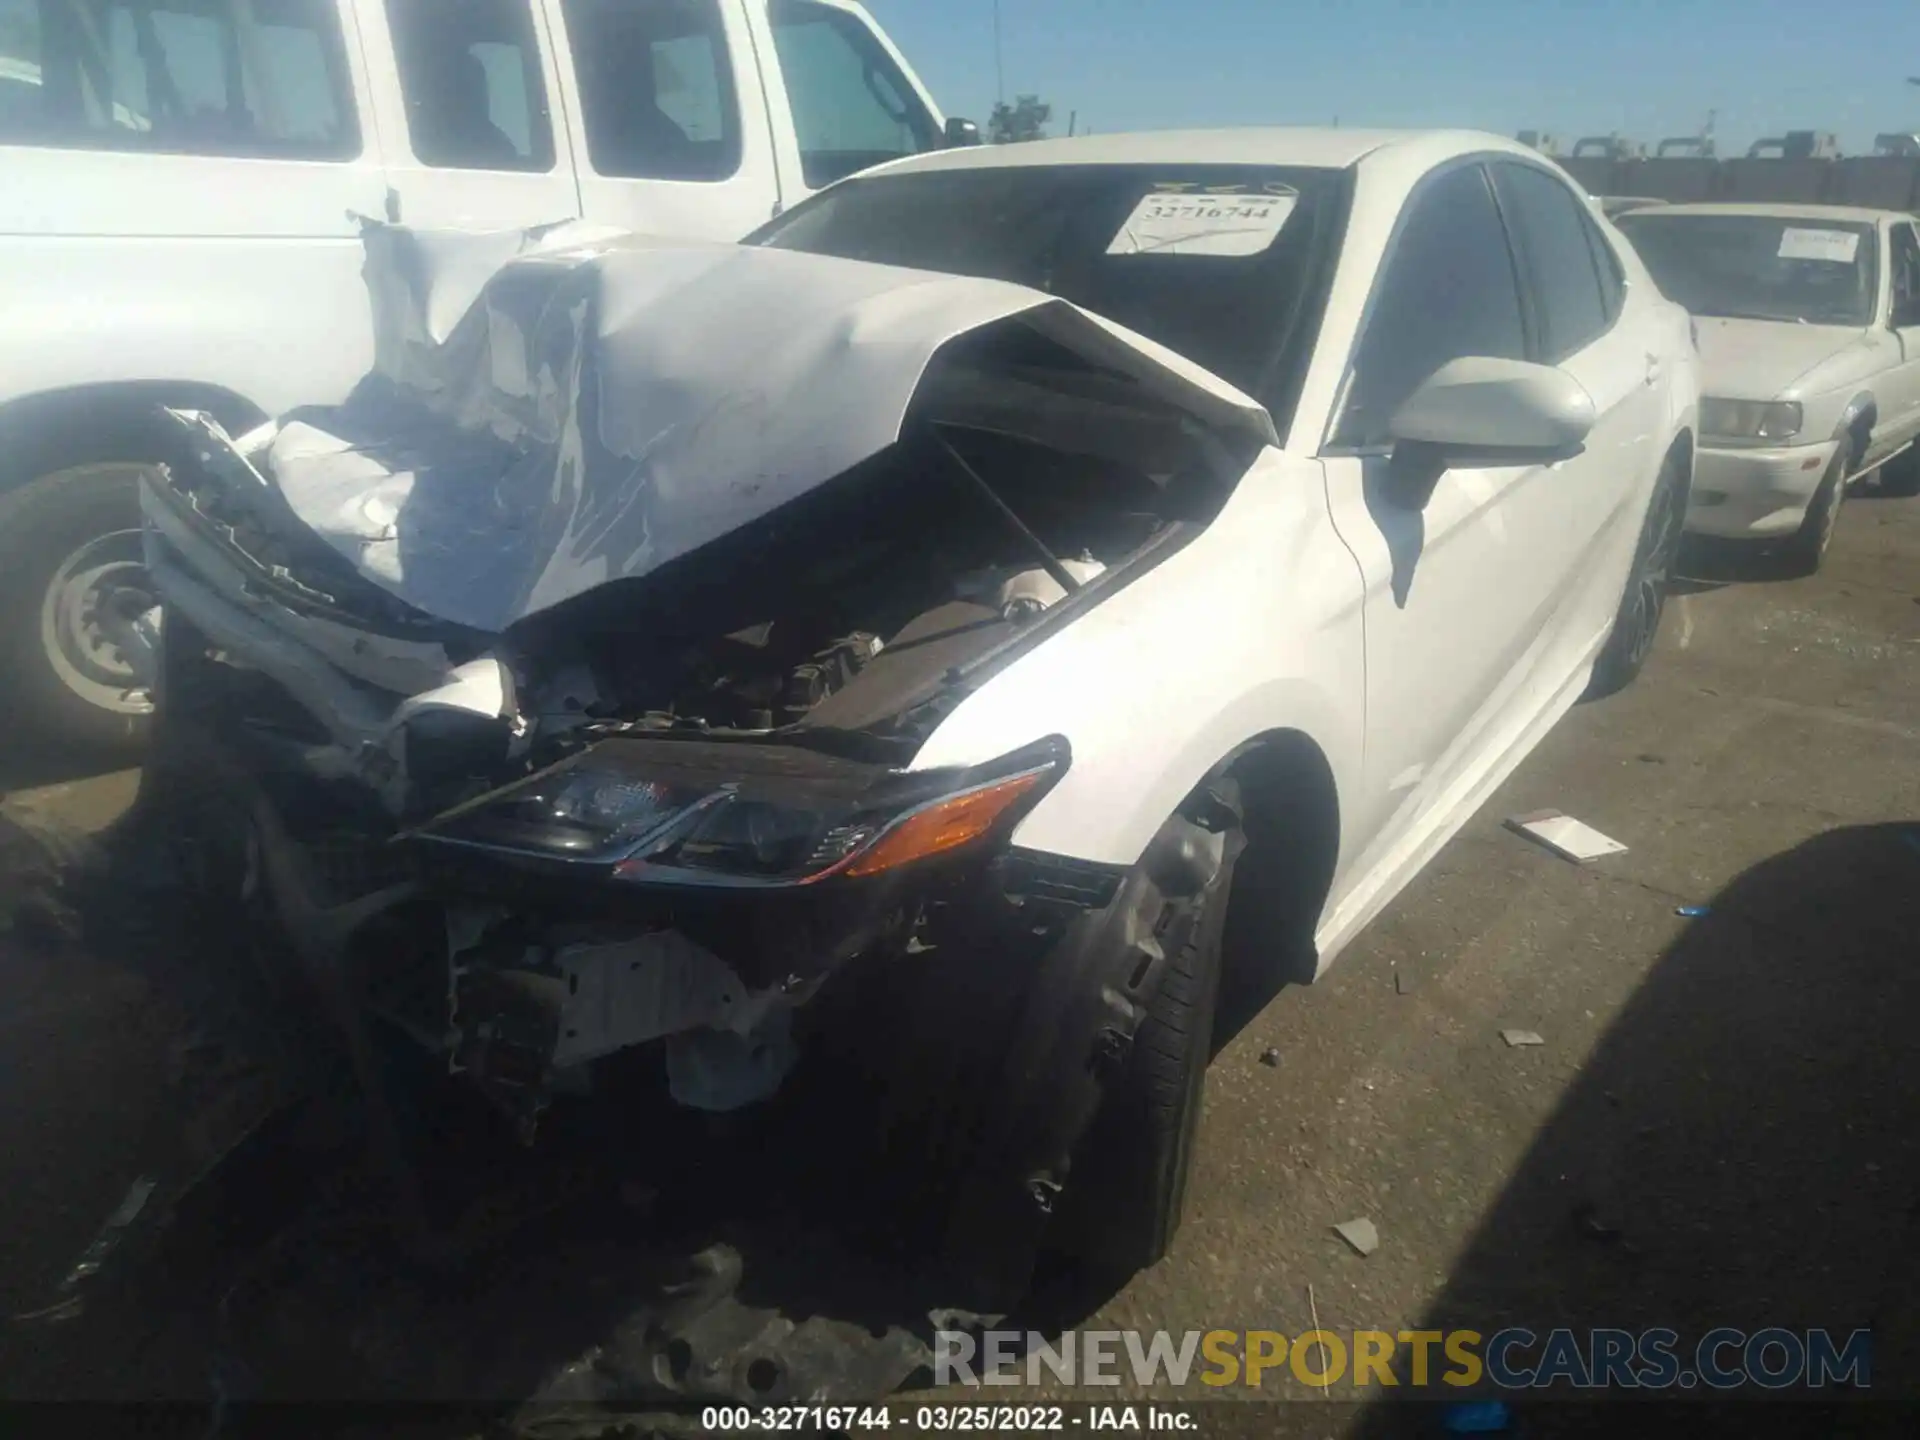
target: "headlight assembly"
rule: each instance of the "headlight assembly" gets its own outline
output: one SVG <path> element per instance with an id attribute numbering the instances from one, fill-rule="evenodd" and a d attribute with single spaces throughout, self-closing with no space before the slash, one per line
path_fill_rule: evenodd
<path id="1" fill-rule="evenodd" d="M 606 741 L 546 771 L 445 813 L 410 836 L 428 845 L 478 850 L 573 871 L 601 871 L 609 881 L 682 886 L 791 887 L 834 878 L 863 879 L 1004 836 L 1066 770 L 1070 756 L 1065 740 L 1049 739 L 978 768 L 907 773 L 774 747 L 618 739 Z"/>
<path id="2" fill-rule="evenodd" d="M 1708 397 L 1701 400 L 1700 421 L 1703 434 L 1710 437 L 1774 440 L 1787 440 L 1798 434 L 1803 424 L 1803 410 L 1799 402 L 1738 400 Z"/>

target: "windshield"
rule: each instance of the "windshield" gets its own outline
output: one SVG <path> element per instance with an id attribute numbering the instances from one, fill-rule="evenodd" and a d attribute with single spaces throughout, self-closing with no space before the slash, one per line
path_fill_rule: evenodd
<path id="1" fill-rule="evenodd" d="M 1632 241 L 1663 293 L 1697 315 L 1802 323 L 1862 326 L 1871 322 L 1875 300 L 1876 242 L 1871 224 L 1759 215 L 1685 215 L 1638 211 L 1620 216 L 1616 224 Z"/>
<path id="2" fill-rule="evenodd" d="M 855 178 L 802 205 L 756 234 L 751 243 L 939 272 L 1014 282 L 1055 295 L 1158 341 L 1260 399 L 1308 280 L 1316 216 L 1325 211 L 1337 171 L 1241 166 L 1002 166 Z"/>

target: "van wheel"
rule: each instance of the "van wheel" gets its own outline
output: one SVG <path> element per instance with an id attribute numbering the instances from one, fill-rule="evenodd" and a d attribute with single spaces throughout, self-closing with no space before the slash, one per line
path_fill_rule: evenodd
<path id="1" fill-rule="evenodd" d="M 138 667 L 134 623 L 157 603 L 142 562 L 137 482 L 144 466 L 120 463 L 69 468 L 27 483 L 0 500 L 0 658 L 14 687 L 13 713 L 37 741 L 65 756 L 117 759 L 133 756 L 144 741 L 152 704 Z"/>
<path id="2" fill-rule="evenodd" d="M 1049 1236 L 1049 1247 L 1107 1274 L 1127 1275 L 1155 1264 L 1167 1254 L 1182 1219 L 1197 1138 L 1222 977 L 1222 940 L 1238 845 L 1237 834 L 1226 848 L 1227 859 L 1201 899 L 1201 908 L 1181 949 L 1169 956 L 1164 978 L 1136 1032 L 1128 1057 L 1076 1152 L 1062 1208 Z M 1239 813 L 1238 785 L 1230 778 L 1214 782 L 1221 812 Z"/>

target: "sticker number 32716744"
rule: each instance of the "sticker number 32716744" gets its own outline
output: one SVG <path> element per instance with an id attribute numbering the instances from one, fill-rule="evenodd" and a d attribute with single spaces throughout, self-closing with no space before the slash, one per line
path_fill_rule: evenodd
<path id="1" fill-rule="evenodd" d="M 1298 197 L 1292 194 L 1154 192 L 1141 199 L 1110 243 L 1107 254 L 1188 254 L 1222 256 L 1250 256 L 1268 249 L 1295 207 Z"/>

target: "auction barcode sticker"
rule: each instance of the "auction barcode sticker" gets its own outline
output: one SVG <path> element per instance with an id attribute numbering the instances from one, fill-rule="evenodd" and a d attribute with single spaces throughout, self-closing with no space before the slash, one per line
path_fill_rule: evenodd
<path id="1" fill-rule="evenodd" d="M 1297 192 L 1275 193 L 1249 192 L 1221 193 L 1154 191 L 1142 198 L 1113 239 L 1107 254 L 1170 254 L 1248 257 L 1268 249 L 1298 202 Z"/>
<path id="2" fill-rule="evenodd" d="M 1860 238 L 1857 232 L 1826 229 L 1788 227 L 1783 229 L 1777 258 L 1801 260 L 1821 260 L 1850 264 L 1855 260 Z"/>

